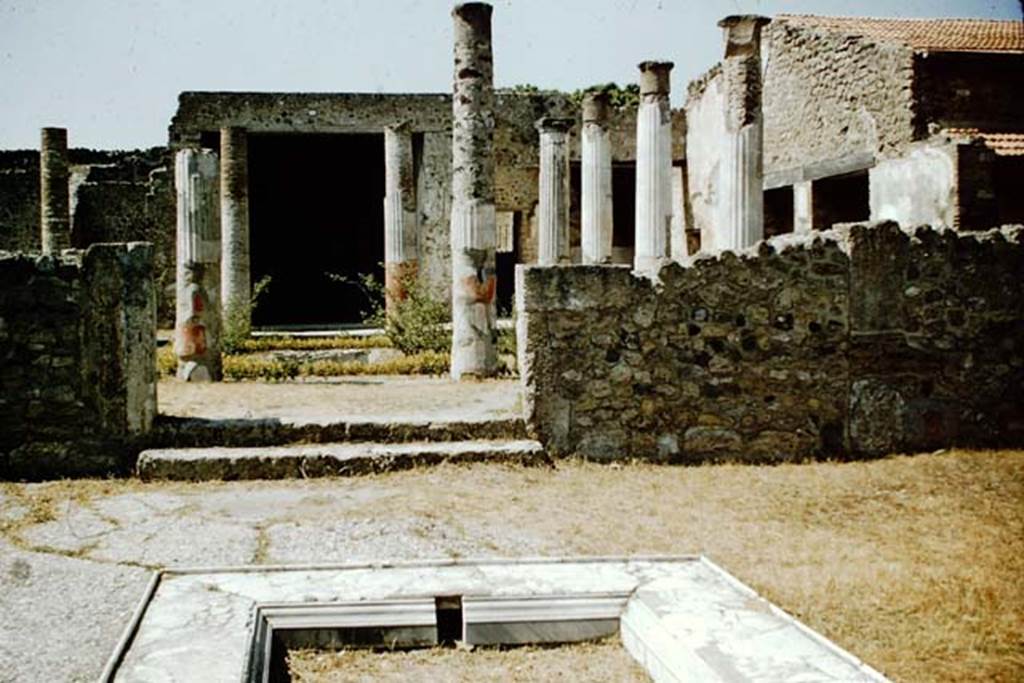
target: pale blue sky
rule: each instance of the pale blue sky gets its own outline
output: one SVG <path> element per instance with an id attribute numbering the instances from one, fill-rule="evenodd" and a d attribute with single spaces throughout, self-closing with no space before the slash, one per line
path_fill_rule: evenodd
<path id="1" fill-rule="evenodd" d="M 165 144 L 166 130 L 181 90 L 257 90 L 359 92 L 449 92 L 452 71 L 450 0 L 0 0 L 0 149 L 37 147 L 40 126 L 68 126 L 71 146 L 129 148 Z M 637 63 L 648 58 L 674 60 L 673 104 L 681 105 L 686 84 L 718 59 L 722 43 L 716 20 L 732 13 L 799 13 L 884 16 L 963 16 L 1020 19 L 1020 0 L 707 0 L 494 0 L 495 77 L 498 87 L 524 83 L 569 90 L 595 83 L 635 81 Z"/>

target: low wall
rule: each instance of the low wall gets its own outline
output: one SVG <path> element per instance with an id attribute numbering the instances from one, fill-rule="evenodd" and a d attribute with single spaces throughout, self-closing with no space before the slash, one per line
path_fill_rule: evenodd
<path id="1" fill-rule="evenodd" d="M 923 228 L 910 235 L 892 223 L 845 226 L 826 232 L 778 237 L 740 255 L 729 252 L 664 267 L 658 284 L 634 276 L 627 267 L 520 267 L 517 273 L 519 360 L 531 429 L 553 454 L 577 454 L 596 459 L 639 458 L 675 461 L 731 460 L 774 461 L 812 457 L 860 457 L 957 445 L 996 446 L 1024 442 L 1024 227 L 969 234 Z"/>
<path id="2" fill-rule="evenodd" d="M 0 252 L 0 408 L 0 479 L 48 477 L 103 473 L 130 466 L 130 442 L 150 429 L 156 410 L 155 337 L 156 322 L 156 297 L 153 282 L 153 251 L 149 243 L 96 244 L 83 251 L 68 251 L 58 258 L 32 254 Z"/>

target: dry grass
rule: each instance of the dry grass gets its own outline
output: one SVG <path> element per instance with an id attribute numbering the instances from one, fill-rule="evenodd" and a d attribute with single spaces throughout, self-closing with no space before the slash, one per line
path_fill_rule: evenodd
<path id="1" fill-rule="evenodd" d="M 640 465 L 620 467 L 564 462 L 556 471 L 448 467 L 381 477 L 401 494 L 374 502 L 373 515 L 424 516 L 455 534 L 468 518 L 479 525 L 559 539 L 561 554 L 704 553 L 788 611 L 898 681 L 1022 681 L 1024 675 L 1024 452 L 1011 452 L 961 452 L 846 464 L 826 463 L 761 467 L 737 465 L 673 468 Z"/>
<path id="2" fill-rule="evenodd" d="M 469 539 L 476 555 L 521 555 L 538 546 L 548 555 L 588 555 L 703 552 L 777 604 L 898 681 L 1024 681 L 1024 451 L 957 452 L 856 463 L 820 463 L 763 467 L 724 465 L 682 468 L 642 465 L 604 466 L 578 462 L 560 462 L 555 470 L 497 466 L 446 466 L 356 479 L 257 484 L 290 488 L 298 496 L 336 500 L 340 490 L 350 502 L 316 511 L 336 519 L 372 517 L 379 524 L 411 519 L 445 537 Z M 230 490 L 241 496 L 255 484 L 144 485 L 131 481 L 63 482 L 27 487 L 9 484 L 1 489 L 41 519 L 53 518 L 55 504 L 70 496 L 86 498 L 137 489 L 200 495 L 207 491 Z"/>
<path id="3" fill-rule="evenodd" d="M 452 683 L 501 682 L 524 683 L 538 681 L 614 681 L 618 683 L 641 683 L 651 679 L 614 638 L 604 641 L 553 647 L 484 648 L 471 651 L 456 649 L 431 649 L 377 652 L 363 649 L 328 652 L 302 650 L 289 652 L 289 668 L 295 683 L 353 683 L 423 681 L 443 681 Z"/>

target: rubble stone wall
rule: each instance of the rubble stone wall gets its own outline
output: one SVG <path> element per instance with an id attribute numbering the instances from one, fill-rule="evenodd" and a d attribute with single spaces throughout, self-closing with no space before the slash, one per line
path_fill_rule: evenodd
<path id="1" fill-rule="evenodd" d="M 766 175 L 866 153 L 883 157 L 897 155 L 918 136 L 915 119 L 913 51 L 906 47 L 818 29 L 793 26 L 782 20 L 769 23 L 766 33 L 768 55 L 764 63 L 764 162 Z"/>
<path id="2" fill-rule="evenodd" d="M 146 243 L 94 245 L 83 251 L 72 250 L 58 257 L 0 251 L 0 375 L 0 479 L 97 474 L 125 468 L 131 441 L 149 430 L 156 412 L 156 379 L 155 356 L 156 298 L 153 283 L 153 248 Z"/>
<path id="3" fill-rule="evenodd" d="M 849 226 L 806 235 L 783 235 L 741 254 L 726 252 L 664 267 L 657 285 L 621 267 L 520 267 L 517 273 L 519 359 L 531 429 L 554 455 L 577 454 L 596 459 L 642 458 L 672 461 L 737 460 L 770 462 L 811 457 L 861 457 L 958 445 L 1024 445 L 1024 227 L 1005 228 L 979 234 L 921 229 L 909 235 L 893 223 Z"/>
<path id="4" fill-rule="evenodd" d="M 96 243 L 146 241 L 153 245 L 154 270 L 158 293 L 159 320 L 164 327 L 172 325 L 174 316 L 175 198 L 169 157 L 165 148 L 119 152 L 96 151 L 77 148 L 69 151 L 71 165 L 70 198 L 72 225 L 72 246 L 80 249 Z M 39 155 L 35 150 L 0 152 L 0 251 L 38 251 L 40 247 L 39 204 Z"/>

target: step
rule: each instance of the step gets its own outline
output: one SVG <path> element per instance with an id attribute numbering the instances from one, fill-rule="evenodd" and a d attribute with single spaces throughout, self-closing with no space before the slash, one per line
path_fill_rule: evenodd
<path id="1" fill-rule="evenodd" d="M 517 417 L 465 421 L 393 420 L 355 420 L 333 419 L 293 420 L 269 417 L 257 418 L 202 418 L 159 415 L 147 440 L 148 448 L 223 447 L 257 447 L 304 443 L 364 442 L 460 441 L 476 439 L 522 439 L 526 437 L 525 421 Z"/>
<path id="2" fill-rule="evenodd" d="M 333 476 L 354 476 L 394 471 L 447 462 L 501 462 L 525 465 L 546 465 L 549 461 L 540 444 L 534 441 L 498 439 L 438 442 L 384 443 L 333 443 L 241 448 L 222 447 L 150 449 L 140 453 L 137 464 L 138 477 L 143 480 L 240 480 L 298 478 Z"/>

